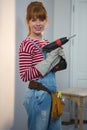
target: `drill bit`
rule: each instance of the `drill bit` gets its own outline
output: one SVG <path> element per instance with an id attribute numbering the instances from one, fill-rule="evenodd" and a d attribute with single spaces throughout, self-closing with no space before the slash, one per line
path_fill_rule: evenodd
<path id="1" fill-rule="evenodd" d="M 69 40 L 77 35 L 75 34 L 71 36 L 67 39 Z"/>

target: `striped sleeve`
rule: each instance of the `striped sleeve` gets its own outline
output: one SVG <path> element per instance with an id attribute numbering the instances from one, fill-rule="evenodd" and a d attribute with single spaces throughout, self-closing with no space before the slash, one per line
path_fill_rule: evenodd
<path id="1" fill-rule="evenodd" d="M 34 45 L 30 44 L 28 40 L 28 43 L 27 41 L 23 41 L 19 49 L 19 67 L 20 77 L 24 83 L 25 82 L 32 80 L 38 80 L 39 78 L 40 76 L 41 78 L 41 75 L 39 71 L 34 67 L 36 63 L 36 62 L 35 60 L 34 62 L 32 58 Z M 38 59 L 40 60 L 42 60 L 43 57 L 39 57 L 42 59 Z M 40 55 L 42 55 L 41 53 Z M 37 63 L 38 61 L 37 59 Z"/>

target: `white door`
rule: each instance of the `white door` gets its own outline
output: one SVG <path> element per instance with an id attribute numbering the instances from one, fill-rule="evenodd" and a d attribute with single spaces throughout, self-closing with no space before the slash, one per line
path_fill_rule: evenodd
<path id="1" fill-rule="evenodd" d="M 71 0 L 73 1 L 72 8 L 73 6 L 72 11 L 72 33 L 75 33 L 76 35 L 76 37 L 72 40 L 71 47 L 71 87 L 87 87 L 87 0 L 73 0 L 75 1 Z"/>
<path id="2" fill-rule="evenodd" d="M 76 37 L 72 40 L 71 47 L 71 70 L 70 79 L 71 79 L 70 83 L 70 87 L 87 87 L 87 0 L 72 0 L 72 33 L 76 34 Z M 85 114 L 84 118 L 87 118 L 87 101 L 86 99 L 84 110 L 84 116 Z"/>

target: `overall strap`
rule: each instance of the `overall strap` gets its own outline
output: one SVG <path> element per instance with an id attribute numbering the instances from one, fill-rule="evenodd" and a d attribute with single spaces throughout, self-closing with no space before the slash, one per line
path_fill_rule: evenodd
<path id="1" fill-rule="evenodd" d="M 36 46 L 43 54 L 42 48 L 39 47 L 33 40 L 29 39 L 32 44 L 33 42 L 34 46 Z"/>
<path id="2" fill-rule="evenodd" d="M 33 40 L 29 39 L 31 43 L 35 44 L 33 45 L 37 47 L 44 56 L 45 59 L 46 57 L 46 53 L 42 51 L 42 48 L 37 45 Z"/>

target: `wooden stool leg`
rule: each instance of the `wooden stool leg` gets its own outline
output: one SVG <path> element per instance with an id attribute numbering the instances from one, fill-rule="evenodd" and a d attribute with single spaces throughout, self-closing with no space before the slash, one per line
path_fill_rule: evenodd
<path id="1" fill-rule="evenodd" d="M 80 98 L 80 126 L 79 130 L 83 130 L 83 98 Z"/>
<path id="2" fill-rule="evenodd" d="M 78 106 L 76 102 L 75 103 L 75 111 L 74 109 L 75 113 L 75 128 L 79 127 L 78 126 Z"/>

